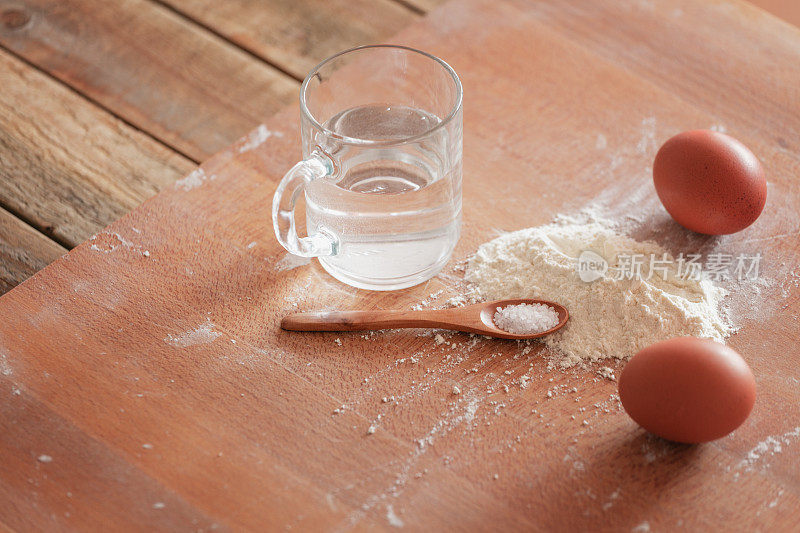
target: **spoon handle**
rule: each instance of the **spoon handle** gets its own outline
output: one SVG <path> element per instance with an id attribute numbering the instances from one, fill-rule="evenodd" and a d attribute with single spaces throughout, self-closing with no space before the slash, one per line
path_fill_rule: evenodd
<path id="1" fill-rule="evenodd" d="M 329 311 L 291 314 L 282 319 L 281 328 L 285 330 L 300 331 L 355 331 L 406 328 L 431 328 L 462 329 L 450 319 L 448 310 L 422 310 L 418 311 L 396 310 L 371 310 L 367 311 Z"/>

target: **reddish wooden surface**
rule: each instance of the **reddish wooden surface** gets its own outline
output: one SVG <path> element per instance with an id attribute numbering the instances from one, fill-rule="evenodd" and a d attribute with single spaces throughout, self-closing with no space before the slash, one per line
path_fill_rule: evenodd
<path id="1" fill-rule="evenodd" d="M 754 414 L 735 434 L 704 446 L 676 446 L 648 436 L 619 410 L 613 382 L 599 379 L 593 371 L 549 371 L 538 347 L 524 356 L 516 343 L 447 334 L 448 344 L 435 344 L 430 335 L 405 332 L 300 334 L 279 331 L 279 319 L 289 311 L 325 308 L 408 308 L 444 288 L 441 301 L 453 294 L 452 269 L 423 286 L 388 294 L 359 291 L 334 282 L 315 263 L 290 269 L 269 225 L 268 208 L 276 181 L 299 155 L 298 110 L 291 107 L 267 123 L 274 135 L 260 147 L 241 153 L 242 142 L 204 164 L 204 178 L 180 181 L 0 299 L 0 524 L 13 530 L 69 528 L 172 530 L 218 526 L 224 529 L 392 529 L 512 530 L 687 529 L 788 530 L 797 525 L 800 506 L 800 354 L 798 350 L 798 170 L 798 103 L 800 32 L 742 4 L 675 1 L 610 7 L 590 2 L 516 4 L 472 0 L 446 5 L 395 39 L 444 56 L 460 74 L 465 87 L 464 230 L 453 261 L 462 260 L 498 231 L 545 223 L 556 213 L 579 208 L 600 196 L 642 218 L 636 235 L 699 250 L 762 251 L 769 284 L 759 294 L 733 294 L 744 327 L 729 341 L 751 364 L 759 387 Z M 688 238 L 658 205 L 648 174 L 658 144 L 679 130 L 721 125 L 753 149 L 767 169 L 770 193 L 765 214 L 746 232 L 719 239 Z M 532 378 L 526 388 L 519 385 L 522 374 Z"/>
<path id="2" fill-rule="evenodd" d="M 800 3 L 796 2 L 796 0 L 748 0 L 752 3 L 782 19 L 796 26 L 800 26 Z"/>

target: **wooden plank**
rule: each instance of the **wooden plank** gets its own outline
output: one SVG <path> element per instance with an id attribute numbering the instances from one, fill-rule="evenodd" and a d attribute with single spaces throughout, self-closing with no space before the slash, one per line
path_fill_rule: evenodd
<path id="1" fill-rule="evenodd" d="M 745 1 L 707 2 L 684 0 L 662 3 L 634 3 L 618 5 L 614 3 L 578 0 L 563 6 L 548 2 L 529 3 L 519 0 L 520 6 L 529 7 L 536 18 L 608 60 L 636 71 L 643 77 L 719 117 L 722 126 L 733 125 L 758 131 L 790 154 L 800 154 L 800 128 L 795 122 L 787 122 L 783 111 L 797 109 L 800 101 L 800 86 L 794 80 L 794 70 L 781 67 L 797 60 L 797 41 L 800 29 L 781 22 Z M 749 68 L 754 62 L 769 68 L 772 83 L 764 84 L 764 71 Z M 767 45 L 753 46 L 763 40 L 763 27 L 768 25 L 773 33 Z M 632 24 L 617 25 L 621 12 Z M 711 30 L 719 36 L 715 39 L 705 38 Z M 726 19 L 726 25 L 718 27 L 716 21 Z"/>
<path id="2" fill-rule="evenodd" d="M 314 65 L 330 55 L 353 46 L 383 42 L 418 18 L 411 10 L 391 0 L 336 0 L 321 2 L 286 0 L 255 1 L 249 0 L 231 0 L 224 2 L 213 0 L 160 0 L 187 16 L 223 35 L 228 39 L 302 80 Z"/>
<path id="3" fill-rule="evenodd" d="M 8 291 L 56 259 L 65 254 L 67 250 L 4 210 L 0 208 L 0 295 Z"/>
<path id="4" fill-rule="evenodd" d="M 129 463 L 127 457 L 87 434 L 79 427 L 53 413 L 50 406 L 16 383 L 13 376 L 0 374 L 0 393 L 5 399 L 0 405 L 0 451 L 6 459 L 0 466 L 0 518 L 14 531 L 41 531 L 58 529 L 85 530 L 97 528 L 116 531 L 157 530 L 166 531 L 208 529 L 215 521 L 199 512 L 171 490 Z M 131 454 L 143 456 L 156 454 L 140 446 Z M 96 504 L 101 501 L 111 502 L 112 512 Z M 159 512 L 169 507 L 170 513 Z M 61 486 L 67 478 L 69 483 Z"/>
<path id="5" fill-rule="evenodd" d="M 422 286 L 390 293 L 359 291 L 332 281 L 317 264 L 291 263 L 275 240 L 266 213 L 276 181 L 300 153 L 296 105 L 265 123 L 276 134 L 259 145 L 240 143 L 206 162 L 199 173 L 166 189 L 37 276 L 0 299 L 0 396 L 12 386 L 35 399 L 46 429 L 62 420 L 100 445 L 86 450 L 87 473 L 81 479 L 53 453 L 49 482 L 36 487 L 17 482 L 29 456 L 59 449 L 58 434 L 27 440 L 38 425 L 29 422 L 8 440 L 12 466 L 0 466 L 0 487 L 12 487 L 20 503 L 37 501 L 39 512 L 58 517 L 53 528 L 64 527 L 62 495 L 73 484 L 104 487 L 108 474 L 103 457 L 121 457 L 125 470 L 159 487 L 115 485 L 108 498 L 81 493 L 77 507 L 99 513 L 80 517 L 83 529 L 99 529 L 108 519 L 126 515 L 119 501 L 150 502 L 166 487 L 190 507 L 160 508 L 162 519 L 176 525 L 183 516 L 211 517 L 223 529 L 367 530 L 402 525 L 413 530 L 786 530 L 796 526 L 800 506 L 799 441 L 796 428 L 800 415 L 797 263 L 798 159 L 763 131 L 746 127 L 762 109 L 744 106 L 729 128 L 758 154 L 771 176 L 768 208 L 755 225 L 741 234 L 705 241 L 730 253 L 760 251 L 769 259 L 769 280 L 759 296 L 731 295 L 749 314 L 730 344 L 747 358 L 757 378 L 759 397 L 750 419 L 731 436 L 702 446 L 674 445 L 648 436 L 627 417 L 614 397 L 617 386 L 589 369 L 549 370 L 541 345 L 525 356 L 516 344 L 447 333 L 448 344 L 436 344 L 431 333 L 299 334 L 278 330 L 280 316 L 297 308 L 408 308 L 441 289 L 443 300 L 459 291 L 453 268 Z M 545 23 L 537 6 L 485 0 L 449 3 L 395 39 L 447 58 L 466 86 L 464 145 L 464 227 L 453 261 L 462 260 L 498 232 L 544 223 L 558 212 L 573 212 L 604 195 L 642 219 L 641 237 L 677 242 L 686 235 L 667 219 L 650 185 L 649 172 L 658 143 L 683 128 L 714 125 L 715 112 L 652 81 L 648 67 L 621 65 Z M 760 45 L 779 48 L 783 38 L 767 18 L 757 28 Z M 614 15 L 622 35 L 638 21 L 622 5 Z M 27 420 L 25 407 L 9 403 L 0 421 Z M 781 115 L 788 129 L 799 127 L 799 117 L 768 108 L 767 123 Z M 772 63 L 753 60 L 740 74 L 749 81 Z M 735 12 L 718 16 L 716 28 L 736 23 Z M 25 523 L 24 510 L 11 510 L 7 524 Z M 785 80 L 800 85 L 800 73 L 786 65 Z M 703 39 L 715 42 L 727 30 L 710 28 Z M 527 388 L 518 383 L 521 374 L 532 376 Z M 681 24 L 701 24 L 690 15 Z"/>
<path id="6" fill-rule="evenodd" d="M 234 141 L 296 96 L 297 82 L 163 7 L 146 0 L 126 0 L 99 3 L 89 0 L 23 0 L 3 7 L 4 24 L 0 24 L 0 44 L 83 93 L 126 121 L 156 137 L 196 161 L 200 161 Z"/>
<path id="7" fill-rule="evenodd" d="M 193 163 L 93 105 L 66 88 L 5 52 L 0 52 L 0 203 L 67 247 L 76 245 L 191 169 Z"/>

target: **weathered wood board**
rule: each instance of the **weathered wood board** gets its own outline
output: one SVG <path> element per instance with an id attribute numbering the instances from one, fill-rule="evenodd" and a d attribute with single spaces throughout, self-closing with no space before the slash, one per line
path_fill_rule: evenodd
<path id="1" fill-rule="evenodd" d="M 65 87 L 0 49 L 0 81 L 3 95 L 0 99 L 0 203 L 42 232 L 68 247 L 77 245 L 192 169 L 193 163 L 91 104 Z"/>
<path id="2" fill-rule="evenodd" d="M 426 49 L 448 60 L 460 74 L 465 88 L 464 229 L 451 266 L 428 284 L 395 293 L 372 293 L 349 288 L 329 278 L 317 265 L 291 262 L 274 239 L 267 215 L 276 181 L 299 155 L 298 110 L 290 107 L 266 123 L 272 135 L 259 147 L 243 141 L 211 159 L 189 179 L 181 180 L 2 298 L 0 308 L 0 524 L 12 528 L 207 529 L 389 529 L 398 525 L 417 530 L 789 529 L 797 524 L 800 505 L 800 352 L 798 348 L 798 169 L 799 93 L 800 32 L 742 3 L 672 1 L 598 8 L 592 0 L 554 4 L 471 0 L 447 4 L 393 40 Z M 557 213 L 577 211 L 593 201 L 632 219 L 635 236 L 703 251 L 762 252 L 765 283 L 757 295 L 743 287 L 730 301 L 742 328 L 729 341 L 752 365 L 760 393 L 752 417 L 731 436 L 703 446 L 677 446 L 648 436 L 624 415 L 613 396 L 617 386 L 590 370 L 550 371 L 540 348 L 523 357 L 517 343 L 447 335 L 449 344 L 435 344 L 428 333 L 300 334 L 279 331 L 280 316 L 294 309 L 410 307 L 443 290 L 433 305 L 453 295 L 453 266 L 498 232 L 544 223 Z M 770 181 L 767 209 L 756 224 L 741 234 L 715 239 L 686 235 L 659 206 L 650 182 L 650 164 L 659 144 L 678 130 L 721 127 L 748 144 L 764 162 Z M 518 383 L 522 374 L 533 377 L 527 388 Z M 634 34 L 646 40 L 631 46 Z"/>
<path id="3" fill-rule="evenodd" d="M 67 252 L 67 250 L 60 246 L 4 210 L 0 209 L 0 294 L 5 293 L 19 283 Z"/>
<path id="4" fill-rule="evenodd" d="M 263 119 L 273 114 L 293 99 L 297 89 L 296 81 L 213 34 L 193 24 L 161 5 L 145 0 L 125 0 L 98 3 L 86 0 L 23 0 L 3 10 L 15 23 L 0 25 L 0 44 L 97 102 L 111 112 L 196 161 L 202 160 L 234 141 Z"/>
<path id="5" fill-rule="evenodd" d="M 294 0 L 274 0 L 255 2 L 248 0 L 230 0 L 224 3 L 212 0 L 163 0 L 179 12 L 222 35 L 233 42 L 300 80 L 321 60 L 344 49 L 385 40 L 418 19 L 419 15 L 394 0 L 329 0 L 325 2 L 298 2 Z"/>

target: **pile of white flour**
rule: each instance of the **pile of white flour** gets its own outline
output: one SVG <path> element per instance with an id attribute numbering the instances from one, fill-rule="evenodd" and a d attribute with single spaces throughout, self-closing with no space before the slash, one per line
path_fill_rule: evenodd
<path id="1" fill-rule="evenodd" d="M 561 303 L 568 309 L 571 318 L 562 330 L 543 339 L 556 353 L 555 362 L 563 368 L 590 363 L 608 358 L 627 360 L 644 347 L 663 339 L 685 335 L 722 340 L 733 331 L 723 314 L 720 305 L 726 291 L 707 280 L 680 279 L 677 262 L 661 263 L 648 279 L 650 255 L 661 258 L 666 251 L 654 242 L 639 242 L 615 232 L 610 222 L 595 218 L 590 220 L 562 216 L 550 224 L 509 233 L 481 245 L 467 267 L 466 280 L 474 284 L 482 299 L 521 298 L 538 298 Z M 601 277 L 591 282 L 583 281 L 577 271 L 578 258 L 588 249 L 607 261 L 608 271 Z M 626 264 L 635 253 L 646 257 L 640 275 L 630 279 L 616 279 L 626 268 Z"/>

